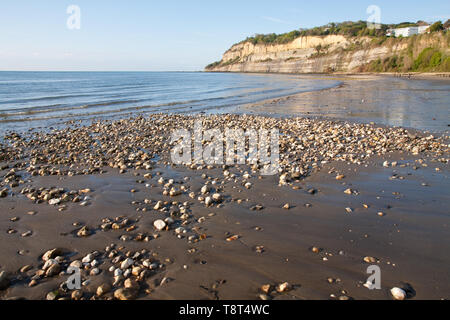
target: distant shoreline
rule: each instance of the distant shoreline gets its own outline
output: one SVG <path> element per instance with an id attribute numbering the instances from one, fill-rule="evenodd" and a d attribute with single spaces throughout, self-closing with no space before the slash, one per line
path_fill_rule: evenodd
<path id="1" fill-rule="evenodd" d="M 254 74 L 261 74 L 300 75 L 320 75 L 322 76 L 327 75 L 331 76 L 335 75 L 346 76 L 390 76 L 406 78 L 425 79 L 435 79 L 437 78 L 450 79 L 450 72 L 432 72 L 428 73 L 420 72 L 402 73 L 386 72 L 381 73 L 367 72 L 356 73 L 346 72 L 324 73 L 303 73 L 271 72 L 249 72 L 241 71 L 243 72 L 223 71 L 212 71 L 206 70 L 202 72 L 209 73 L 231 73 Z"/>

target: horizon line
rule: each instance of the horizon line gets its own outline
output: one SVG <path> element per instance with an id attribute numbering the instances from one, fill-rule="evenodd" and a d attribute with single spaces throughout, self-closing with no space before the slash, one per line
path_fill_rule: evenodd
<path id="1" fill-rule="evenodd" d="M 179 72 L 189 73 L 206 72 L 203 70 L 170 70 L 172 71 L 166 70 L 115 70 L 0 70 L 0 72 L 156 72 L 164 72 L 181 73 Z"/>

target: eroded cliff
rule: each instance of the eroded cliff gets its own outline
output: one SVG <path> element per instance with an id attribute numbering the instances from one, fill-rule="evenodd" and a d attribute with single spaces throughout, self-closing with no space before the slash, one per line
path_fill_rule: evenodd
<path id="1" fill-rule="evenodd" d="M 222 60 L 206 67 L 206 71 L 239 72 L 269 72 L 292 73 L 362 72 L 411 71 L 450 71 L 449 32 L 439 32 L 431 34 L 426 34 L 402 39 L 381 37 L 351 37 L 340 35 L 316 36 L 305 36 L 299 37 L 286 44 L 254 44 L 249 41 L 242 42 L 231 47 L 223 56 Z M 428 61 L 418 67 L 417 60 L 424 51 L 428 49 L 430 57 L 421 57 L 431 60 L 434 54 L 434 62 Z M 424 70 L 413 70 L 420 68 Z"/>

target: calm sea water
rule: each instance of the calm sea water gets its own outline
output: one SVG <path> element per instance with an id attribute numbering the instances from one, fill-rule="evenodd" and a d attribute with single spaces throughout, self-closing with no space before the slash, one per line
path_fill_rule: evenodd
<path id="1" fill-rule="evenodd" d="M 344 82 L 352 84 L 336 91 L 310 95 L 303 95 L 292 103 L 290 100 L 274 104 L 270 103 L 259 111 L 263 113 L 336 118 L 360 122 L 373 122 L 381 124 L 408 127 L 437 132 L 448 131 L 450 124 L 450 81 L 438 80 L 433 81 L 400 79 L 391 77 L 379 77 L 363 80 L 345 79 L 332 76 L 297 75 L 172 72 L 0 72 L 0 134 L 9 130 L 22 131 L 32 128 L 46 128 L 59 126 L 70 120 L 84 120 L 127 117 L 131 115 L 160 112 L 181 113 L 210 112 L 235 112 L 237 107 L 302 92 L 317 91 L 338 86 Z M 257 108 L 251 107 L 250 112 L 257 112 Z"/>
<path id="2" fill-rule="evenodd" d="M 196 112 L 216 110 L 226 110 L 237 106 L 306 91 L 319 90 L 339 85 L 340 81 L 332 80 L 304 79 L 294 75 L 221 74 L 216 73 L 150 72 L 0 72 L 0 131 L 11 129 L 18 130 L 39 127 L 47 127 L 64 121 L 104 117 L 115 117 L 131 113 L 166 112 Z"/>

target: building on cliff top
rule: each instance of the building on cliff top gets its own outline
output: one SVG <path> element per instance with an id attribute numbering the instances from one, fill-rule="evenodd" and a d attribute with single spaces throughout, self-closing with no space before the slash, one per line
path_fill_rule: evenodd
<path id="1" fill-rule="evenodd" d="M 421 25 L 423 26 L 413 27 L 409 27 L 393 29 L 388 29 L 386 35 L 390 37 L 392 36 L 397 37 L 401 37 L 399 36 L 405 37 L 409 37 L 413 35 L 421 34 L 426 33 L 430 26 L 431 25 Z"/>

